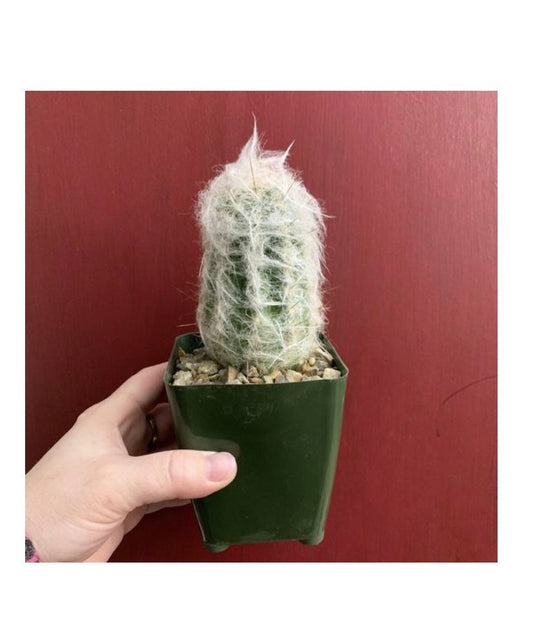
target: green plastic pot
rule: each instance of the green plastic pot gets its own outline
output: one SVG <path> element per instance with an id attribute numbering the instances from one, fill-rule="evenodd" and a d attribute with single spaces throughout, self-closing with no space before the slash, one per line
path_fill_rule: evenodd
<path id="1" fill-rule="evenodd" d="M 323 539 L 336 466 L 348 370 L 326 337 L 321 337 L 324 347 L 333 355 L 335 364 L 342 372 L 338 379 L 274 384 L 171 386 L 180 347 L 187 352 L 202 346 L 200 335 L 191 333 L 177 337 L 165 372 L 165 386 L 173 416 L 177 440 L 180 448 L 230 452 L 237 458 L 238 472 L 233 482 L 222 490 L 193 502 L 205 547 L 214 552 L 222 551 L 231 545 L 296 539 L 307 545 L 318 545 Z"/>

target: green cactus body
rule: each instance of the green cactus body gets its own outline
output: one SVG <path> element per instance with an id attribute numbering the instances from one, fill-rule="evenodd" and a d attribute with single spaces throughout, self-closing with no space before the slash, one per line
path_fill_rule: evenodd
<path id="1" fill-rule="evenodd" d="M 264 374 L 276 367 L 291 367 L 308 357 L 318 342 L 318 334 L 323 330 L 324 316 L 321 293 L 323 280 L 322 265 L 323 216 L 320 206 L 285 163 L 288 152 L 261 152 L 255 128 L 254 134 L 243 149 L 237 161 L 225 166 L 221 173 L 208 184 L 199 197 L 198 210 L 204 251 L 200 273 L 200 289 L 197 319 L 202 338 L 210 356 L 224 365 L 254 365 Z"/>

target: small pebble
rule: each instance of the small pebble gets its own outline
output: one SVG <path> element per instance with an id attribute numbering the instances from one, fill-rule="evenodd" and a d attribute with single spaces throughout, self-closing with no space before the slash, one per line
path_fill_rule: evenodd
<path id="1" fill-rule="evenodd" d="M 302 379 L 303 382 L 318 380 L 322 380 L 322 378 L 321 377 L 317 375 L 312 375 L 314 376 L 304 376 Z"/>
<path id="2" fill-rule="evenodd" d="M 286 382 L 286 378 L 284 374 L 280 371 L 279 371 L 275 377 L 274 380 L 275 383 L 281 383 Z"/>
<path id="3" fill-rule="evenodd" d="M 199 374 L 213 375 L 219 371 L 220 367 L 221 366 L 213 361 L 209 360 L 201 360 L 197 365 L 197 370 Z"/>
<path id="4" fill-rule="evenodd" d="M 238 373 L 238 370 L 234 367 L 230 365 L 229 365 L 227 369 L 227 372 L 226 383 L 230 383 L 234 381 L 237 377 Z"/>
<path id="5" fill-rule="evenodd" d="M 324 359 L 330 364 L 331 364 L 333 360 L 333 356 L 328 352 L 322 348 L 320 347 L 316 347 L 314 354 L 320 358 Z"/>
<path id="6" fill-rule="evenodd" d="M 177 386 L 180 385 L 188 385 L 192 384 L 192 373 L 189 371 L 178 371 L 173 377 L 173 385 Z"/>
<path id="7" fill-rule="evenodd" d="M 197 366 L 195 358 L 193 354 L 186 354 L 181 356 L 178 366 L 181 370 L 187 370 L 191 371 L 195 370 Z"/>
<path id="8" fill-rule="evenodd" d="M 308 361 L 304 362 L 301 369 L 302 369 L 302 373 L 309 376 L 316 375 L 317 375 L 318 371 L 317 367 L 311 366 L 310 365 Z"/>
<path id="9" fill-rule="evenodd" d="M 252 365 L 245 365 L 245 366 L 242 371 L 244 375 L 248 377 L 249 378 L 259 377 L 259 373 L 256 367 Z"/>
<path id="10" fill-rule="evenodd" d="M 342 373 L 338 370 L 331 368 L 325 368 L 323 374 L 323 379 L 335 379 L 340 377 Z"/>
<path id="11" fill-rule="evenodd" d="M 322 373 L 325 368 L 330 367 L 330 363 L 325 360 L 321 358 L 317 358 L 315 361 L 315 366 L 320 374 L 321 371 Z"/>
<path id="12" fill-rule="evenodd" d="M 302 373 L 299 372 L 291 369 L 289 369 L 288 371 L 287 369 L 285 376 L 287 381 L 290 382 L 297 382 L 301 381 L 303 377 Z"/>
<path id="13" fill-rule="evenodd" d="M 264 382 L 262 378 L 258 377 L 253 377 L 249 378 L 250 383 L 255 384 L 263 384 Z"/>
<path id="14" fill-rule="evenodd" d="M 204 377 L 201 377 L 194 379 L 193 384 L 202 385 L 207 385 L 214 384 L 208 378 Z"/>

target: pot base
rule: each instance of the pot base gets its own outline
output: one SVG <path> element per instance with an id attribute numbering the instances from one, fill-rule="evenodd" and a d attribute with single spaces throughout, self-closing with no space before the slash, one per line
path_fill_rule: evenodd
<path id="1" fill-rule="evenodd" d="M 209 552 L 216 553 L 220 553 L 227 550 L 232 545 L 228 543 L 215 543 L 203 542 L 204 546 Z M 313 546 L 320 544 L 323 541 L 325 534 L 324 530 L 314 535 L 308 539 L 301 539 L 297 541 L 304 545 Z M 239 543 L 242 544 L 251 544 L 249 543 Z M 238 542 L 233 544 L 239 544 Z"/>
<path id="2" fill-rule="evenodd" d="M 307 539 L 301 539 L 300 542 L 305 545 L 308 545 L 315 546 L 321 543 L 324 539 L 325 534 L 325 530 L 323 528 L 322 530 L 314 534 L 311 538 Z"/>
<path id="3" fill-rule="evenodd" d="M 204 543 L 204 547 L 209 551 L 213 553 L 219 553 L 224 551 L 228 549 L 230 545 L 226 543 Z"/>

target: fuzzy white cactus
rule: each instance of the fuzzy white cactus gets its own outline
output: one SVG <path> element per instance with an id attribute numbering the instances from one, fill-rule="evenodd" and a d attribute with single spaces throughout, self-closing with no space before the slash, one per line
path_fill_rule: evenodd
<path id="1" fill-rule="evenodd" d="M 262 151 L 255 125 L 253 135 L 243 148 L 237 161 L 225 166 L 200 194 L 198 204 L 198 218 L 201 226 L 203 249 L 197 322 L 209 356 L 225 365 L 241 366 L 254 365 L 264 374 L 276 367 L 291 367 L 309 356 L 318 343 L 318 334 L 323 330 L 325 318 L 322 300 L 324 217 L 319 203 L 306 189 L 295 173 L 285 164 L 290 147 L 284 152 Z"/>

